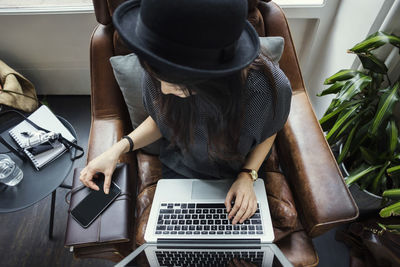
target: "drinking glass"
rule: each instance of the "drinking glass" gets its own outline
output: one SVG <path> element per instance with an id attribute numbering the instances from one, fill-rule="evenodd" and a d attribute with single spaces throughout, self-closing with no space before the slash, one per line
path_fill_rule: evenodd
<path id="1" fill-rule="evenodd" d="M 4 154 L 0 154 L 0 183 L 3 183 L 9 186 L 13 186 L 17 185 L 21 181 L 23 177 L 23 173 L 21 169 L 19 167 L 8 155 Z"/>

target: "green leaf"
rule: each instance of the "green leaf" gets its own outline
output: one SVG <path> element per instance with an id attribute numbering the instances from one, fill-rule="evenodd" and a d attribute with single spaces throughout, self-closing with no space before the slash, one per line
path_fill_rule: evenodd
<path id="1" fill-rule="evenodd" d="M 324 131 L 326 131 L 330 129 L 333 125 L 331 127 L 327 128 L 328 123 L 326 122 L 334 121 L 332 120 L 336 119 L 340 112 L 349 107 L 362 102 L 365 100 L 361 99 L 360 100 L 350 101 L 351 102 L 347 101 L 343 102 L 342 104 L 333 111 L 323 116 L 319 121 L 320 124 Z"/>
<path id="2" fill-rule="evenodd" d="M 379 214 L 380 214 L 380 216 L 384 218 L 389 217 L 392 215 L 395 216 L 400 215 L 400 202 L 395 203 L 381 210 Z"/>
<path id="3" fill-rule="evenodd" d="M 388 161 L 392 161 L 392 157 L 388 157 L 387 152 L 385 151 L 381 153 L 377 156 L 377 160 L 381 162 Z"/>
<path id="4" fill-rule="evenodd" d="M 393 155 L 398 145 L 398 128 L 397 128 L 395 119 L 392 117 L 389 121 L 387 127 L 386 126 L 386 131 L 388 138 L 388 143 L 389 154 L 392 155 Z"/>
<path id="5" fill-rule="evenodd" d="M 327 142 L 331 141 L 331 138 L 335 136 L 338 131 L 340 130 L 341 126 L 345 123 L 348 118 L 350 118 L 356 114 L 356 110 L 360 105 L 361 104 L 357 104 L 352 107 L 347 112 L 342 115 L 344 116 L 339 116 L 338 120 L 337 120 L 332 128 L 328 133 L 326 137 L 326 139 L 329 141 Z M 345 112 L 344 110 L 343 112 Z"/>
<path id="6" fill-rule="evenodd" d="M 350 69 L 343 69 L 326 79 L 324 82 L 325 85 L 330 84 L 332 84 L 338 81 L 342 81 L 347 80 L 354 77 L 356 75 L 362 72 L 356 70 Z"/>
<path id="7" fill-rule="evenodd" d="M 399 86 L 399 82 L 397 82 L 390 91 L 388 91 L 381 96 L 379 102 L 377 111 L 374 117 L 373 122 L 369 129 L 368 130 L 368 134 L 371 136 L 376 136 L 378 132 L 378 130 L 381 126 L 384 121 L 393 113 L 393 109 L 395 105 L 395 104 L 399 99 L 397 91 L 398 91 Z"/>
<path id="8" fill-rule="evenodd" d="M 400 173 L 400 165 L 398 165 L 387 169 L 387 174 L 390 176 Z"/>
<path id="9" fill-rule="evenodd" d="M 382 74 L 386 74 L 388 70 L 387 66 L 382 61 L 377 58 L 372 54 L 370 53 L 366 53 L 368 54 L 357 54 L 364 68 L 367 69 L 371 70 L 374 72 L 380 73 Z"/>
<path id="10" fill-rule="evenodd" d="M 339 103 L 343 103 L 344 101 L 348 101 L 353 99 L 354 96 L 358 94 L 367 86 L 371 83 L 372 79 L 371 77 L 363 74 L 359 74 L 355 76 L 355 77 L 348 81 L 346 83 L 342 89 L 337 97 L 339 101 Z"/>
<path id="11" fill-rule="evenodd" d="M 390 230 L 400 230 L 400 225 L 385 225 L 386 228 Z"/>
<path id="12" fill-rule="evenodd" d="M 363 190 L 367 189 L 370 185 L 376 175 L 376 172 L 374 171 L 371 172 L 364 176 L 363 179 L 359 180 L 360 188 Z"/>
<path id="13" fill-rule="evenodd" d="M 385 225 L 378 223 L 377 223 L 383 230 L 387 231 L 400 235 L 400 225 Z"/>
<path id="14" fill-rule="evenodd" d="M 364 160 L 365 161 L 369 164 L 371 165 L 374 164 L 375 160 L 375 159 L 374 155 L 377 153 L 368 148 L 361 146 L 360 147 L 361 154 Z"/>
<path id="15" fill-rule="evenodd" d="M 336 105 L 340 102 L 335 98 L 333 99 L 332 100 L 329 106 L 325 112 L 323 116 L 325 116 L 330 113 L 336 108 L 337 108 L 338 105 Z"/>
<path id="16" fill-rule="evenodd" d="M 346 123 L 340 130 L 336 136 L 336 138 L 339 138 L 352 123 L 353 125 L 353 122 L 359 120 L 360 117 L 364 114 L 370 110 L 366 109 L 362 111 L 357 114 L 352 118 L 347 121 Z"/>
<path id="17" fill-rule="evenodd" d="M 353 48 L 349 49 L 351 51 L 357 53 L 362 53 L 370 51 L 375 49 L 385 44 L 390 43 L 398 47 L 400 46 L 400 38 L 396 36 L 387 34 L 383 32 L 377 32 L 369 36 L 363 41 L 355 45 Z"/>
<path id="18" fill-rule="evenodd" d="M 371 83 L 372 77 L 359 73 L 353 78 L 347 81 L 339 93 L 338 97 L 333 99 L 320 122 L 322 129 L 326 131 L 330 130 L 333 126 L 333 119 L 337 119 L 337 116 L 340 111 L 345 108 L 356 103 L 366 102 L 367 98 L 359 99 L 354 101 L 353 98 L 356 94 L 360 93 L 363 89 Z"/>
<path id="19" fill-rule="evenodd" d="M 372 184 L 371 190 L 373 194 L 378 194 L 378 187 L 381 180 L 384 175 L 385 172 L 387 168 L 390 164 L 391 162 L 389 161 L 388 160 L 380 170 L 374 180 Z"/>
<path id="20" fill-rule="evenodd" d="M 392 189 L 384 191 L 382 195 L 384 197 L 396 200 L 400 200 L 400 188 L 395 188 L 397 189 Z"/>
<path id="21" fill-rule="evenodd" d="M 375 90 L 379 89 L 381 85 L 384 80 L 384 75 L 379 73 L 372 72 L 371 75 L 373 81 L 372 82 L 374 87 L 372 87 L 376 89 Z"/>
<path id="22" fill-rule="evenodd" d="M 380 223 L 377 222 L 378 226 L 380 226 L 383 230 L 387 230 L 386 225 L 384 225 Z"/>
<path id="23" fill-rule="evenodd" d="M 337 94 L 340 90 L 345 84 L 347 82 L 343 81 L 338 81 L 333 84 L 333 85 L 328 88 L 324 90 L 319 94 L 316 95 L 318 96 L 322 96 L 330 94 Z"/>
<path id="24" fill-rule="evenodd" d="M 354 140 L 351 145 L 349 151 L 350 149 L 350 154 L 354 154 L 358 149 L 359 151 L 359 147 L 368 137 L 368 130 L 370 126 L 371 124 L 372 126 L 372 120 L 366 123 L 365 122 L 360 125 L 362 125 L 356 133 Z"/>
<path id="25" fill-rule="evenodd" d="M 349 136 L 348 136 L 340 154 L 338 157 L 337 161 L 339 164 L 343 161 L 347 154 L 349 150 L 351 142 L 352 142 L 354 136 L 360 122 L 359 120 L 350 132 Z"/>
<path id="26" fill-rule="evenodd" d="M 359 172 L 349 175 L 346 179 L 346 184 L 349 186 L 355 182 L 369 173 L 373 171 L 378 168 L 382 167 L 382 165 L 377 165 L 379 166 L 371 166 Z"/>
<path id="27" fill-rule="evenodd" d="M 386 173 L 381 180 L 381 184 L 380 189 L 381 187 L 382 191 L 384 191 L 388 189 L 387 186 L 387 181 L 388 179 Z"/>

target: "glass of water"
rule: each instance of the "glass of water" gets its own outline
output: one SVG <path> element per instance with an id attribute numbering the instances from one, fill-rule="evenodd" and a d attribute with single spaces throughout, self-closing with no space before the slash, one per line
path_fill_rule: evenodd
<path id="1" fill-rule="evenodd" d="M 8 155 L 4 154 L 0 154 L 0 183 L 3 183 L 9 186 L 14 186 L 18 184 L 22 179 L 23 177 L 23 173 L 21 169 L 18 166 Z"/>

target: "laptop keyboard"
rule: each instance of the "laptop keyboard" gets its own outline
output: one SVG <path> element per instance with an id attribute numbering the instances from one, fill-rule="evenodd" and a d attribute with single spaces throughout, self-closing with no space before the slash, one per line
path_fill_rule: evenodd
<path id="1" fill-rule="evenodd" d="M 257 210 L 254 215 L 240 224 L 232 225 L 232 220 L 228 220 L 228 215 L 224 203 L 161 203 L 155 234 L 172 235 L 226 235 L 230 236 L 243 235 L 256 235 L 263 234 L 263 228 L 259 209 L 259 205 L 257 202 Z"/>
<path id="2" fill-rule="evenodd" d="M 245 262 L 254 264 L 250 266 L 262 266 L 264 251 L 186 251 L 161 251 L 155 251 L 156 256 L 160 266 L 228 266 L 229 262 L 231 262 L 233 258 L 244 260 Z"/>

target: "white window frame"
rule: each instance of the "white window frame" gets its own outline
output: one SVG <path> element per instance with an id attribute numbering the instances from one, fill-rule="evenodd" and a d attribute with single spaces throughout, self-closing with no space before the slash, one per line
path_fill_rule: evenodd
<path id="1" fill-rule="evenodd" d="M 71 14 L 90 13 L 94 13 L 94 8 L 92 3 L 91 5 L 87 5 L 55 6 L 29 6 L 23 7 L 25 6 L 17 7 L 0 7 L 0 15 L 26 15 L 31 14 L 29 15 L 42 14 Z"/>
<path id="2" fill-rule="evenodd" d="M 25 6 L 17 7 L 0 7 L 0 15 L 4 15 L 11 14 L 9 15 L 28 14 L 55 14 L 88 13 L 93 13 L 94 9 L 93 5 L 82 5 L 76 6 L 73 5 L 69 6 L 51 6 L 23 7 Z M 281 6 L 284 11 L 288 11 L 291 9 L 301 9 L 316 8 L 323 7 L 328 0 L 275 0 L 276 3 Z"/>

